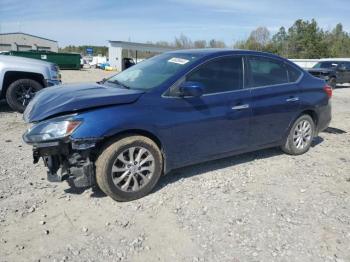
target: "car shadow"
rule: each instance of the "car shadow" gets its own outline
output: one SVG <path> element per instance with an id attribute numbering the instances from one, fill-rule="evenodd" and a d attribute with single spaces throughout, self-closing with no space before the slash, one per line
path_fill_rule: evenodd
<path id="1" fill-rule="evenodd" d="M 312 142 L 311 147 L 314 147 L 318 145 L 324 141 L 324 139 L 322 137 L 318 136 L 314 138 Z"/>
<path id="2" fill-rule="evenodd" d="M 76 187 L 74 184 L 72 179 L 68 178 L 66 181 L 69 186 L 69 188 L 65 189 L 64 192 L 68 194 L 74 194 L 76 195 L 83 194 L 83 193 L 91 188 L 91 190 L 90 197 L 99 198 L 100 198 L 108 196 L 101 190 L 96 186 L 90 187 Z"/>
<path id="3" fill-rule="evenodd" d="M 0 100 L 0 113 L 3 113 L 14 112 L 9 106 L 6 101 L 7 100 Z"/>
<path id="4" fill-rule="evenodd" d="M 348 133 L 344 130 L 332 127 L 329 127 L 327 128 L 322 132 L 333 134 L 343 134 Z"/>
<path id="5" fill-rule="evenodd" d="M 178 180 L 190 178 L 205 173 L 245 163 L 260 159 L 264 159 L 285 154 L 278 146 L 274 148 L 264 149 L 256 151 L 238 155 L 216 160 L 214 160 L 194 165 L 189 166 L 172 171 L 168 174 L 162 177 L 157 185 L 153 191 L 153 193 L 172 183 L 178 182 Z M 315 137 L 310 147 L 315 147 L 322 143 L 325 140 L 321 136 Z"/>
<path id="6" fill-rule="evenodd" d="M 160 190 L 170 184 L 177 182 L 178 180 L 185 179 L 193 177 L 209 172 L 249 162 L 259 159 L 263 159 L 273 157 L 284 153 L 278 148 L 271 148 L 252 152 L 220 159 L 214 160 L 177 169 L 172 171 L 168 174 L 162 177 L 153 192 Z"/>
<path id="7" fill-rule="evenodd" d="M 276 147 L 274 148 L 264 149 L 256 151 L 233 156 L 215 160 L 205 162 L 198 164 L 192 165 L 174 170 L 168 174 L 164 176 L 162 176 L 157 185 L 152 191 L 151 194 L 161 190 L 168 185 L 176 182 L 180 180 L 198 176 L 204 173 L 210 172 L 221 169 L 249 162 L 260 159 L 264 159 L 285 154 L 280 148 Z M 63 190 L 68 194 L 81 194 L 85 192 L 88 188 L 79 188 L 75 187 L 73 183 L 68 179 L 67 181 L 70 187 L 70 188 Z M 106 197 L 106 194 L 101 191 L 96 185 L 92 190 L 89 196 L 95 198 L 99 198 Z M 311 146 L 315 147 L 322 143 L 325 140 L 319 136 L 314 138 Z"/>

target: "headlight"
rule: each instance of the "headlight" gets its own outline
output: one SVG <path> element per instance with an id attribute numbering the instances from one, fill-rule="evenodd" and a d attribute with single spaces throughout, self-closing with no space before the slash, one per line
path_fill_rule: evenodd
<path id="1" fill-rule="evenodd" d="M 56 120 L 46 121 L 35 125 L 28 129 L 23 136 L 24 141 L 27 143 L 34 143 L 51 141 L 64 138 L 72 134 L 75 129 L 81 124 L 81 121 L 73 120 L 62 120 L 58 119 Z"/>
<path id="2" fill-rule="evenodd" d="M 51 70 L 57 73 L 58 71 L 59 73 L 59 68 L 56 64 L 52 64 L 51 66 Z"/>
<path id="3" fill-rule="evenodd" d="M 51 78 L 54 80 L 60 80 L 61 76 L 60 73 L 59 68 L 56 64 L 52 64 L 50 68 L 51 72 Z"/>

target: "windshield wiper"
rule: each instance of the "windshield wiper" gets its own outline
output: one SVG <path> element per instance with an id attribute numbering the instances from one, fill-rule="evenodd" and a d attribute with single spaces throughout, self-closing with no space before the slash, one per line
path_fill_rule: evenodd
<path id="1" fill-rule="evenodd" d="M 117 80 L 112 80 L 114 81 L 106 81 L 109 83 L 115 84 L 121 86 L 126 89 L 130 89 L 130 87 L 122 83 Z"/>
<path id="2" fill-rule="evenodd" d="M 107 80 L 108 79 L 104 78 L 100 81 L 95 82 L 98 84 L 102 84 L 106 82 Z"/>

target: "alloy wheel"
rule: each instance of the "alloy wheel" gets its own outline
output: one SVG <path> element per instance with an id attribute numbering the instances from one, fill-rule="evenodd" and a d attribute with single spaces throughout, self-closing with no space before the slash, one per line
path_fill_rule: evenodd
<path id="1" fill-rule="evenodd" d="M 35 90 L 32 86 L 30 86 L 22 85 L 18 87 L 16 91 L 16 98 L 19 103 L 24 106 L 27 106 L 30 101 L 34 96 L 36 91 Z"/>
<path id="2" fill-rule="evenodd" d="M 293 139 L 294 146 L 298 149 L 301 150 L 308 146 L 311 142 L 312 134 L 312 127 L 310 122 L 306 120 L 301 120 L 296 126 L 294 130 Z"/>
<path id="3" fill-rule="evenodd" d="M 112 174 L 112 179 L 115 186 L 119 189 L 125 192 L 134 192 L 139 190 L 148 184 L 155 171 L 155 161 L 154 157 L 149 150 L 143 147 L 138 146 L 136 147 L 130 147 L 120 153 L 114 162 L 111 170 Z"/>

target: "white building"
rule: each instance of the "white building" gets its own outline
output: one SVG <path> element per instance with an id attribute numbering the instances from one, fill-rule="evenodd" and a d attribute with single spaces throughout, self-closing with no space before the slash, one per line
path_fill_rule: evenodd
<path id="1" fill-rule="evenodd" d="M 111 66 L 117 69 L 117 71 L 121 71 L 124 69 L 123 62 L 123 49 L 135 51 L 136 53 L 136 61 L 137 59 L 137 52 L 140 51 L 144 52 L 161 53 L 173 50 L 174 49 L 154 45 L 150 44 L 137 43 L 133 42 L 115 41 L 109 41 L 108 51 L 109 57 L 109 61 L 108 61 Z"/>

